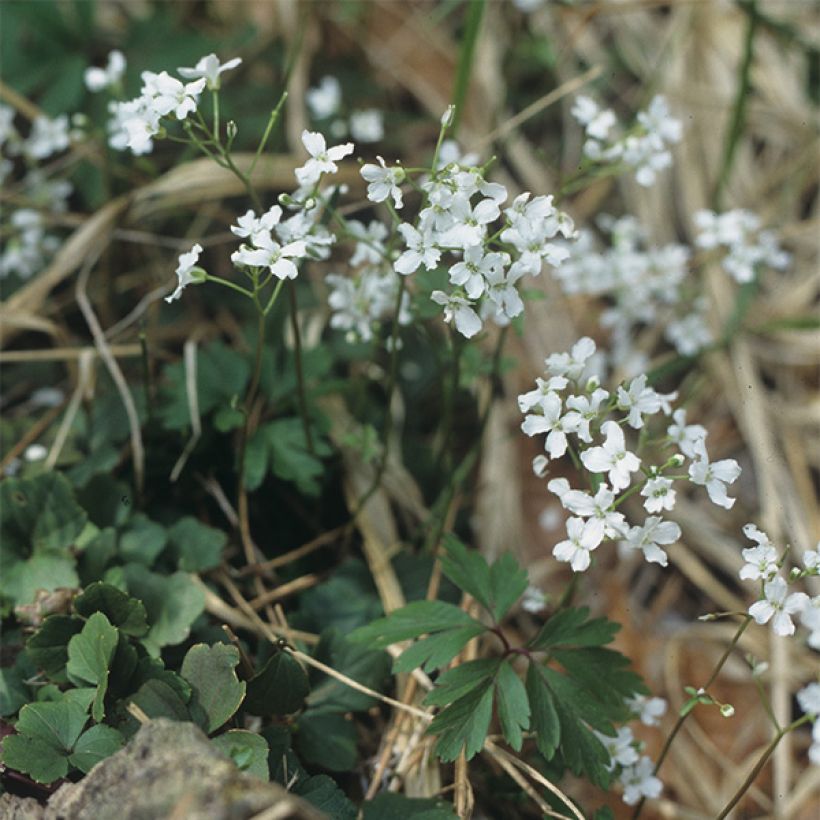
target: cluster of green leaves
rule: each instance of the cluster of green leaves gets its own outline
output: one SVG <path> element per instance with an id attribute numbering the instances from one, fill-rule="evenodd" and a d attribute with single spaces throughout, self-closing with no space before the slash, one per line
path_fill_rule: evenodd
<path id="1" fill-rule="evenodd" d="M 537 748 L 547 761 L 553 761 L 605 788 L 609 782 L 609 754 L 592 730 L 614 737 L 614 723 L 630 718 L 625 699 L 647 691 L 623 654 L 604 646 L 611 643 L 620 626 L 604 618 L 590 619 L 588 609 L 563 609 L 554 613 L 536 636 L 522 647 L 512 647 L 499 626 L 527 587 L 527 574 L 508 553 L 491 565 L 452 536 L 446 538 L 441 570 L 452 582 L 482 606 L 487 619 L 479 620 L 455 605 L 440 601 L 417 601 L 355 631 L 350 639 L 381 647 L 412 640 L 392 665 L 395 673 L 421 668 L 429 673 L 446 669 L 472 638 L 494 635 L 500 644 L 501 655 L 463 662 L 439 674 L 424 703 L 440 708 L 427 732 L 437 737 L 436 752 L 445 761 L 455 760 L 463 750 L 468 760 L 480 751 L 490 730 L 494 707 L 504 737 L 514 750 L 521 751 L 526 732 L 531 732 Z"/>

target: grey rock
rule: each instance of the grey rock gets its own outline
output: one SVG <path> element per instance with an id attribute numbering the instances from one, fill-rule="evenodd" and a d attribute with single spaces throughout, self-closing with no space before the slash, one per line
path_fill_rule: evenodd
<path id="1" fill-rule="evenodd" d="M 42 820 L 44 809 L 38 801 L 33 798 L 25 798 L 5 793 L 0 795 L 0 820 Z"/>
<path id="2" fill-rule="evenodd" d="M 43 815 L 43 820 L 227 820 L 322 820 L 327 817 L 308 803 L 276 784 L 263 781 L 242 772 L 208 740 L 205 734 L 193 724 L 157 719 L 144 724 L 126 747 L 98 764 L 78 783 L 64 785 L 51 797 Z"/>

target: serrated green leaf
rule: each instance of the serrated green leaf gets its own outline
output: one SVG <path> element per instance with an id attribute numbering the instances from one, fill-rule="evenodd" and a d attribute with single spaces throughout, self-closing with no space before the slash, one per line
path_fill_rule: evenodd
<path id="1" fill-rule="evenodd" d="M 221 563 L 223 550 L 227 543 L 227 535 L 221 530 L 208 526 L 191 516 L 185 516 L 177 521 L 168 532 L 169 539 L 177 557 L 179 569 L 190 572 L 200 572 L 217 567 Z"/>
<path id="2" fill-rule="evenodd" d="M 131 563 L 122 568 L 130 595 L 142 601 L 146 610 L 150 627 L 142 642 L 152 655 L 157 656 L 163 646 L 179 644 L 188 637 L 191 625 L 203 610 L 205 603 L 204 594 L 187 573 L 179 572 L 167 576 L 152 572 L 140 564 Z"/>
<path id="3" fill-rule="evenodd" d="M 358 813 L 355 806 L 333 780 L 327 775 L 317 775 L 303 779 L 297 780 L 291 791 L 309 802 L 326 815 L 334 820 L 356 820 Z"/>
<path id="4" fill-rule="evenodd" d="M 63 676 L 68 658 L 68 644 L 71 638 L 82 630 L 83 623 L 79 618 L 58 614 L 47 617 L 39 629 L 28 640 L 26 645 L 29 656 L 36 667 L 42 670 L 50 679 L 54 680 Z"/>
<path id="5" fill-rule="evenodd" d="M 318 480 L 325 470 L 319 456 L 328 455 L 331 451 L 326 442 L 320 438 L 315 439 L 312 454 L 308 447 L 301 418 L 288 418 L 268 423 L 259 429 L 267 440 L 271 470 L 276 476 L 284 480 L 293 482 L 303 494 L 310 496 L 318 495 L 320 488 Z"/>
<path id="6" fill-rule="evenodd" d="M 393 612 L 388 616 L 377 620 L 354 631 L 348 638 L 353 641 L 365 643 L 378 648 L 384 648 L 401 641 L 419 637 L 426 634 L 456 627 L 462 627 L 479 623 L 462 610 L 451 604 L 440 601 L 417 601 L 409 604 Z"/>
<path id="7" fill-rule="evenodd" d="M 147 614 L 145 608 L 141 601 L 131 597 L 112 585 L 101 582 L 96 582 L 89 585 L 73 602 L 75 611 L 84 618 L 88 618 L 95 612 L 101 612 L 107 617 L 111 624 L 125 634 L 137 637 L 144 635 L 148 631 Z"/>
<path id="8" fill-rule="evenodd" d="M 126 562 L 134 562 L 150 567 L 166 546 L 168 538 L 166 529 L 142 513 L 137 513 L 131 518 L 127 530 L 120 536 L 118 548 L 122 560 Z"/>
<path id="9" fill-rule="evenodd" d="M 107 691 L 110 665 L 119 640 L 118 630 L 113 627 L 102 612 L 95 612 L 90 617 L 79 634 L 71 638 L 68 645 L 68 661 L 66 669 L 69 679 L 76 684 L 92 684 L 98 687 L 92 707 L 92 716 L 97 723 L 104 718 L 104 698 Z"/>
<path id="10" fill-rule="evenodd" d="M 9 735 L 2 741 L 2 762 L 11 769 L 30 775 L 36 782 L 47 784 L 54 782 L 68 773 L 69 764 L 66 755 L 40 740 L 36 738 L 24 735 Z"/>
<path id="11" fill-rule="evenodd" d="M 464 696 L 486 681 L 493 679 L 502 661 L 500 658 L 485 658 L 465 662 L 443 673 L 436 679 L 435 686 L 428 694 L 423 701 L 425 705 L 444 706 Z"/>
<path id="12" fill-rule="evenodd" d="M 407 672 L 421 666 L 427 672 L 444 667 L 457 655 L 470 640 L 485 631 L 485 627 L 477 622 L 469 625 L 436 633 L 416 642 L 405 650 L 393 663 L 393 673 Z"/>
<path id="13" fill-rule="evenodd" d="M 238 680 L 235 669 L 239 662 L 239 652 L 235 647 L 224 644 L 216 644 L 210 647 L 205 644 L 196 644 L 188 650 L 183 661 L 180 674 L 191 686 L 193 693 L 189 706 L 189 710 L 196 721 L 210 734 L 225 723 L 238 709 L 245 695 L 246 684 Z"/>
<path id="14" fill-rule="evenodd" d="M 498 669 L 495 680 L 495 692 L 498 714 L 505 739 L 515 751 L 520 751 L 523 739 L 522 730 L 528 730 L 530 723 L 530 707 L 525 686 L 508 662 L 503 661 Z"/>
<path id="15" fill-rule="evenodd" d="M 122 734 L 114 728 L 103 724 L 99 724 L 91 727 L 80 736 L 75 745 L 73 753 L 69 757 L 70 764 L 87 774 L 97 763 L 115 753 L 124 746 L 124 740 Z"/>
<path id="16" fill-rule="evenodd" d="M 470 550 L 457 538 L 453 534 L 449 534 L 444 537 L 443 545 L 444 549 L 441 559 L 442 572 L 459 588 L 468 593 L 487 609 L 492 611 L 492 593 L 490 579 L 490 569 L 484 558 L 476 550 Z"/>
<path id="17" fill-rule="evenodd" d="M 370 801 L 366 801 L 363 805 L 363 820 L 456 820 L 457 816 L 445 801 L 433 798 L 412 798 L 388 792 L 383 792 Z"/>
<path id="18" fill-rule="evenodd" d="M 88 719 L 87 712 L 78 704 L 69 700 L 64 700 L 59 702 L 31 703 L 21 708 L 16 726 L 18 733 L 37 739 L 59 751 L 67 753 L 71 751 Z"/>
<path id="19" fill-rule="evenodd" d="M 531 725 L 534 733 L 537 747 L 546 760 L 551 760 L 554 755 L 560 740 L 560 725 L 550 690 L 541 679 L 535 662 L 531 662 L 528 669 L 526 681 L 526 688 L 531 711 Z"/>
<path id="20" fill-rule="evenodd" d="M 647 690 L 640 677 L 629 668 L 631 662 L 619 652 L 599 647 L 592 647 L 567 650 L 553 650 L 552 655 L 565 669 L 574 682 L 585 689 L 596 701 L 611 707 L 611 720 L 629 720 L 631 713 L 625 705 L 625 700 L 637 694 L 646 694 Z"/>
<path id="21" fill-rule="evenodd" d="M 298 662 L 288 652 L 280 651 L 271 656 L 265 664 L 247 684 L 247 694 L 243 708 L 251 714 L 263 716 L 292 714 L 301 708 L 310 689 L 307 675 Z"/>
<path id="22" fill-rule="evenodd" d="M 599 646 L 610 643 L 620 628 L 620 625 L 605 618 L 599 618 L 588 620 L 589 610 L 584 608 L 562 610 L 550 617 L 537 636 L 530 644 L 531 648 L 541 650 L 565 646 L 585 647 L 590 646 Z"/>
<path id="23" fill-rule="evenodd" d="M 190 715 L 186 705 L 178 691 L 162 680 L 158 679 L 153 679 L 144 682 L 130 700 L 134 703 L 150 718 L 158 718 L 162 717 L 179 721 L 190 721 Z"/>
<path id="24" fill-rule="evenodd" d="M 484 681 L 467 695 L 453 702 L 434 718 L 427 730 L 428 734 L 437 735 L 436 752 L 444 762 L 453 762 L 463 749 L 468 760 L 481 750 L 487 735 L 492 714 L 493 688 L 491 681 Z"/>
<path id="25" fill-rule="evenodd" d="M 357 749 L 357 736 L 354 724 L 341 714 L 309 711 L 299 718 L 296 729 L 295 742 L 298 753 L 306 763 L 316 765 L 331 771 L 348 771 L 354 767 L 358 758 Z"/>
<path id="26" fill-rule="evenodd" d="M 254 732 L 238 729 L 232 729 L 210 740 L 211 742 L 225 754 L 231 758 L 240 770 L 263 780 L 269 780 L 268 763 L 268 744 L 262 736 Z"/>
<path id="27" fill-rule="evenodd" d="M 490 599 L 492 603 L 491 611 L 496 622 L 500 622 L 507 614 L 511 608 L 522 596 L 528 585 L 528 574 L 518 563 L 510 553 L 505 553 L 492 564 L 489 571 Z"/>

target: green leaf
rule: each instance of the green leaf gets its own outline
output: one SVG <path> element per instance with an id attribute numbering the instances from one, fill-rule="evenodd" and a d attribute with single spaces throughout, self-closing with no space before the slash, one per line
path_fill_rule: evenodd
<path id="1" fill-rule="evenodd" d="M 31 694 L 25 682 L 32 678 L 35 672 L 35 668 L 25 652 L 20 652 L 13 666 L 0 668 L 0 717 L 6 717 L 17 713 L 20 708 L 32 699 Z"/>
<path id="2" fill-rule="evenodd" d="M 181 675 L 191 686 L 193 693 L 190 708 L 195 720 L 210 734 L 225 723 L 238 709 L 245 695 L 246 683 L 239 681 L 234 670 L 239 662 L 239 652 L 235 647 L 224 644 L 216 644 L 210 647 L 205 644 L 196 644 L 188 650 L 182 664 Z"/>
<path id="3" fill-rule="evenodd" d="M 427 734 L 438 735 L 435 751 L 444 762 L 454 761 L 463 749 L 468 760 L 481 750 L 487 735 L 492 714 L 493 688 L 491 681 L 484 681 L 467 695 L 454 702 L 435 717 L 427 730 Z"/>
<path id="4" fill-rule="evenodd" d="M 204 524 L 192 516 L 185 516 L 176 522 L 167 533 L 177 558 L 179 569 L 190 572 L 199 572 L 215 568 L 221 563 L 223 551 L 227 543 L 227 535 L 223 531 Z"/>
<path id="5" fill-rule="evenodd" d="M 57 702 L 31 703 L 22 708 L 15 728 L 19 733 L 41 741 L 56 750 L 67 753 L 71 752 L 88 719 L 87 712 L 79 705 L 69 700 Z"/>
<path id="6" fill-rule="evenodd" d="M 531 662 L 528 669 L 526 681 L 526 688 L 531 711 L 531 725 L 534 732 L 537 748 L 546 760 L 551 760 L 554 755 L 560 740 L 560 725 L 551 692 L 539 675 L 536 662 Z"/>
<path id="7" fill-rule="evenodd" d="M 177 690 L 161 679 L 151 679 L 142 684 L 136 693 L 130 700 L 134 703 L 150 718 L 158 718 L 162 717 L 183 722 L 190 720 L 190 715 L 185 702 Z"/>
<path id="8" fill-rule="evenodd" d="M 263 430 L 257 429 L 248 441 L 245 454 L 244 465 L 244 472 L 245 484 L 248 491 L 253 491 L 259 488 L 268 472 L 269 462 L 269 449 L 266 435 Z"/>
<path id="9" fill-rule="evenodd" d="M 12 556 L 7 560 L 5 554 L 3 571 L 0 581 L 0 594 L 10 599 L 16 604 L 25 604 L 33 602 L 38 590 L 50 591 L 62 587 L 72 588 L 79 586 L 79 579 L 75 568 L 76 562 L 74 558 L 48 554 L 38 554 L 26 559 L 16 561 Z"/>
<path id="10" fill-rule="evenodd" d="M 418 641 L 407 649 L 394 661 L 393 668 L 394 673 L 408 672 L 415 668 L 420 667 L 429 672 L 447 665 L 463 648 L 470 640 L 485 631 L 485 627 L 477 622 L 467 626 L 446 630 L 430 636 Z"/>
<path id="11" fill-rule="evenodd" d="M 524 685 L 509 663 L 504 660 L 499 667 L 495 681 L 495 690 L 498 713 L 505 739 L 515 751 L 520 751 L 523 739 L 521 730 L 528 730 L 530 723 L 530 707 L 526 690 Z"/>
<path id="12" fill-rule="evenodd" d="M 204 609 L 205 601 L 203 592 L 187 573 L 179 572 L 169 575 L 155 574 L 140 564 L 127 564 L 123 569 L 129 593 L 143 602 L 147 613 L 150 629 L 142 641 L 146 648 L 152 655 L 157 656 L 162 647 L 180 643 L 188 637 L 192 623 Z"/>
<path id="13" fill-rule="evenodd" d="M 71 485 L 63 474 L 54 471 L 41 474 L 31 480 L 6 478 L 0 485 L 0 529 L 3 533 L 3 546 L 6 562 L 10 553 L 20 558 L 43 552 L 58 553 L 67 550 L 82 530 L 87 520 L 86 512 L 75 501 Z"/>
<path id="14" fill-rule="evenodd" d="M 68 654 L 67 673 L 70 680 L 79 685 L 83 683 L 96 685 L 97 689 L 92 709 L 92 717 L 97 722 L 101 721 L 105 714 L 103 701 L 108 687 L 109 668 L 119 640 L 117 629 L 113 627 L 102 612 L 95 612 L 90 617 L 80 633 L 71 638 L 68 645 Z"/>
<path id="15" fill-rule="evenodd" d="M 323 462 L 316 456 L 328 455 L 331 451 L 327 443 L 318 437 L 314 443 L 314 455 L 308 448 L 301 418 L 289 418 L 270 422 L 260 429 L 268 444 L 271 470 L 278 477 L 284 480 L 293 482 L 304 495 L 313 496 L 318 495 L 320 488 L 318 480 L 324 471 Z"/>
<path id="16" fill-rule="evenodd" d="M 528 575 L 525 569 L 521 568 L 513 556 L 509 553 L 505 553 L 496 560 L 490 567 L 489 577 L 490 585 L 490 599 L 492 603 L 491 612 L 496 622 L 500 622 L 507 614 L 512 607 L 522 596 L 528 585 Z"/>
<path id="17" fill-rule="evenodd" d="M 604 645 L 611 642 L 621 625 L 603 618 L 588 620 L 589 610 L 584 608 L 562 610 L 551 616 L 534 640 L 530 643 L 531 649 L 544 650 L 556 647 L 569 646 L 579 647 Z"/>
<path id="18" fill-rule="evenodd" d="M 443 545 L 444 549 L 441 560 L 442 572 L 459 588 L 468 593 L 487 609 L 492 610 L 492 593 L 490 579 L 490 569 L 484 558 L 476 551 L 467 549 L 465 545 L 451 533 L 444 537 Z"/>
<path id="19" fill-rule="evenodd" d="M 138 637 L 142 636 L 148 631 L 147 616 L 145 608 L 142 602 L 129 596 L 112 585 L 101 582 L 96 582 L 89 585 L 73 602 L 75 611 L 84 618 L 88 618 L 95 612 L 100 612 L 106 615 L 111 624 L 127 635 Z"/>
<path id="20" fill-rule="evenodd" d="M 244 709 L 251 714 L 263 716 L 292 714 L 301 708 L 310 689 L 307 676 L 301 666 L 288 652 L 280 651 L 274 654 L 248 683 Z"/>
<path id="21" fill-rule="evenodd" d="M 124 746 L 124 740 L 122 734 L 114 728 L 103 724 L 99 724 L 91 727 L 80 736 L 75 745 L 73 753 L 69 757 L 70 764 L 87 774 L 97 763 L 115 753 Z"/>
<path id="22" fill-rule="evenodd" d="M 68 659 L 68 643 L 73 636 L 81 631 L 83 624 L 79 618 L 58 614 L 47 616 L 40 628 L 27 640 L 27 651 L 34 665 L 42 670 L 52 680 L 62 679 Z"/>
<path id="23" fill-rule="evenodd" d="M 363 820 L 456 820 L 457 816 L 445 801 L 434 798 L 411 798 L 397 793 L 383 792 L 373 799 L 363 804 Z"/>
<path id="24" fill-rule="evenodd" d="M 64 777 L 68 772 L 69 766 L 67 756 L 40 740 L 30 736 L 20 734 L 7 736 L 2 743 L 2 762 L 11 769 L 28 774 L 37 782 L 47 784 Z"/>
<path id="25" fill-rule="evenodd" d="M 321 635 L 320 641 L 314 651 L 314 657 L 341 673 L 372 689 L 382 690 L 389 675 L 390 659 L 386 653 L 351 641 L 337 630 L 325 630 Z M 324 711 L 365 711 L 375 703 L 372 697 L 349 687 L 332 677 L 312 669 L 310 674 L 311 690 L 306 702 L 313 709 L 320 708 Z"/>
<path id="26" fill-rule="evenodd" d="M 647 691 L 640 677 L 629 668 L 630 660 L 617 651 L 598 647 L 567 650 L 553 650 L 552 655 L 565 669 L 574 682 L 582 687 L 597 701 L 611 707 L 611 720 L 628 720 L 631 714 L 624 701 L 636 693 L 646 693 Z"/>
<path id="27" fill-rule="evenodd" d="M 358 758 L 356 729 L 353 723 L 340 714 L 308 711 L 299 718 L 295 738 L 296 747 L 300 756 L 306 763 L 316 765 L 331 771 L 348 771 L 355 767 Z"/>
<path id="28" fill-rule="evenodd" d="M 119 538 L 119 553 L 124 562 L 135 562 L 150 567 L 164 549 L 168 539 L 168 535 L 164 527 L 150 519 L 142 513 L 136 513 L 132 518 L 126 531 Z"/>
<path id="29" fill-rule="evenodd" d="M 211 742 L 225 754 L 231 758 L 240 770 L 263 780 L 269 780 L 268 763 L 268 745 L 265 739 L 257 733 L 245 730 L 233 729 L 211 739 Z"/>
<path id="30" fill-rule="evenodd" d="M 502 661 L 500 658 L 489 659 L 485 658 L 465 662 L 441 674 L 436 680 L 434 689 L 430 691 L 424 700 L 424 705 L 445 706 L 465 696 L 481 684 L 493 679 Z"/>
<path id="31" fill-rule="evenodd" d="M 327 775 L 317 775 L 296 781 L 291 791 L 309 802 L 326 815 L 334 820 L 356 820 L 358 813 L 355 806 L 333 780 Z"/>

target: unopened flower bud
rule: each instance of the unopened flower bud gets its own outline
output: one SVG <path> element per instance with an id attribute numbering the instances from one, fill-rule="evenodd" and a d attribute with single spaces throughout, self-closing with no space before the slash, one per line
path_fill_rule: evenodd
<path id="1" fill-rule="evenodd" d="M 734 707 L 729 703 L 720 705 L 720 711 L 722 716 L 726 718 L 732 717 L 734 715 L 735 711 Z"/>
<path id="2" fill-rule="evenodd" d="M 449 105 L 445 111 L 441 118 L 441 124 L 443 128 L 449 128 L 452 124 L 454 119 L 455 113 L 455 105 Z"/>
<path id="3" fill-rule="evenodd" d="M 238 131 L 238 128 L 234 120 L 229 120 L 226 126 L 226 134 L 229 141 L 233 141 L 237 135 Z"/>

